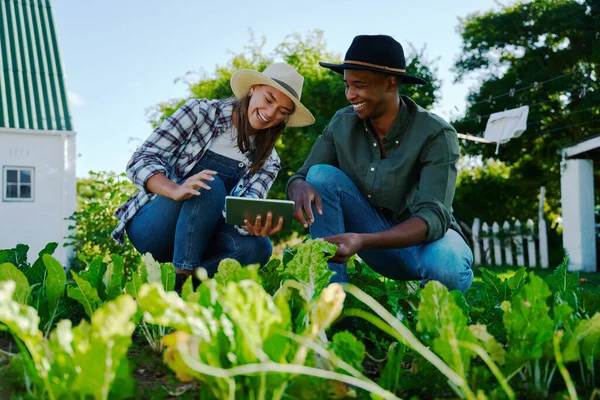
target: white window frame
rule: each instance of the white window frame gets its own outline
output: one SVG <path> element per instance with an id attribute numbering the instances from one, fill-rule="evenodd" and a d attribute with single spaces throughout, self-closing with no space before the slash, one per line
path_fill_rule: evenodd
<path id="1" fill-rule="evenodd" d="M 34 193 L 35 171 L 35 167 L 9 166 L 3 166 L 3 177 L 2 192 L 3 202 L 34 202 Z M 10 198 L 6 195 L 8 195 L 8 178 L 7 180 L 8 171 L 12 171 L 17 170 L 17 188 L 19 197 L 15 198 Z M 20 180 L 21 176 L 20 171 L 29 171 L 31 174 L 31 181 L 29 184 L 31 189 L 30 192 L 30 197 L 24 198 L 20 197 L 20 189 L 21 185 L 27 185 L 27 183 L 21 183 Z"/>

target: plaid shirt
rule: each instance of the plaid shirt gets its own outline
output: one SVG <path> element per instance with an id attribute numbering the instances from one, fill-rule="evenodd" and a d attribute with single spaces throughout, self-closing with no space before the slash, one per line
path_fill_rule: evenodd
<path id="1" fill-rule="evenodd" d="M 121 220 L 112 233 L 113 239 L 122 244 L 124 240 L 125 226 L 145 204 L 157 195 L 144 188 L 148 179 L 158 173 L 164 173 L 166 177 L 177 183 L 181 183 L 209 148 L 213 139 L 231 127 L 232 123 L 233 100 L 224 100 L 190 99 L 171 116 L 166 119 L 135 152 L 127 165 L 126 172 L 129 179 L 138 187 L 138 191 L 121 206 L 114 215 Z M 246 173 L 231 191 L 230 196 L 257 198 L 265 198 L 280 169 L 280 159 L 274 148 L 262 169 L 257 174 L 250 174 L 248 167 Z M 240 234 L 249 235 L 247 231 L 237 227 Z"/>

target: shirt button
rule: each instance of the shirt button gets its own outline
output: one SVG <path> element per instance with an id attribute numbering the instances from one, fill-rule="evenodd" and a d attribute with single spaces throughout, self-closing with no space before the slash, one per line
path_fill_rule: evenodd
<path id="1" fill-rule="evenodd" d="M 376 147 L 377 145 L 376 141 L 375 143 L 374 141 L 373 146 Z"/>
<path id="2" fill-rule="evenodd" d="M 240 185 L 239 184 L 239 188 L 242 188 L 244 186 Z"/>
<path id="3" fill-rule="evenodd" d="M 368 197 L 369 198 L 373 197 L 369 194 Z"/>
<path id="4" fill-rule="evenodd" d="M 399 144 L 399 141 L 395 141 L 396 144 Z"/>
<path id="5" fill-rule="evenodd" d="M 244 163 L 240 162 L 239 165 L 240 168 L 242 168 L 246 165 Z"/>
<path id="6" fill-rule="evenodd" d="M 373 167 L 371 167 L 371 171 L 375 171 L 375 168 Z"/>

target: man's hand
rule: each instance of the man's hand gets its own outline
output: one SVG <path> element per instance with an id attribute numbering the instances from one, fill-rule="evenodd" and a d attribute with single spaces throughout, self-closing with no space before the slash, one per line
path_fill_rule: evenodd
<path id="1" fill-rule="evenodd" d="M 257 236 L 266 237 L 277 233 L 282 230 L 283 224 L 283 219 L 281 216 L 276 226 L 272 226 L 272 214 L 270 211 L 267 215 L 264 225 L 262 223 L 262 218 L 259 214 L 256 218 L 255 224 L 253 225 L 247 220 L 245 220 L 245 227 L 248 231 Z"/>
<path id="2" fill-rule="evenodd" d="M 316 210 L 322 216 L 322 200 L 316 189 L 309 183 L 301 179 L 295 179 L 290 184 L 288 191 L 290 199 L 294 201 L 294 218 L 306 228 L 314 222 L 314 217 L 311 206 L 314 201 Z M 308 218 L 308 222 L 305 217 L 305 213 Z"/>
<path id="3" fill-rule="evenodd" d="M 170 196 L 173 200 L 178 201 L 186 200 L 194 196 L 200 195 L 199 189 L 202 188 L 209 190 L 211 189 L 209 185 L 204 182 L 209 181 L 214 181 L 213 175 L 217 175 L 217 171 L 208 170 L 204 170 L 188 178 L 185 182 L 178 186 L 172 191 Z"/>
<path id="4" fill-rule="evenodd" d="M 337 235 L 323 238 L 324 241 L 339 245 L 335 255 L 329 261 L 337 263 L 341 263 L 345 262 L 353 255 L 357 253 L 363 249 L 363 236 L 359 234 L 355 233 L 346 233 Z"/>

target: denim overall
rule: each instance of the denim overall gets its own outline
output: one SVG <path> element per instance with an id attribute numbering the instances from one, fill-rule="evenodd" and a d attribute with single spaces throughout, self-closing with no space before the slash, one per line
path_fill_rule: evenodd
<path id="1" fill-rule="evenodd" d="M 205 181 L 212 189 L 200 188 L 200 195 L 179 202 L 158 195 L 143 206 L 126 226 L 127 235 L 136 249 L 143 254 L 150 252 L 157 261 L 164 262 L 172 262 L 175 267 L 184 270 L 194 270 L 200 267 L 206 268 L 210 277 L 216 272 L 219 262 L 225 258 L 234 258 L 243 265 L 258 263 L 263 265 L 268 262 L 272 252 L 272 246 L 268 238 L 240 235 L 233 226 L 226 224 L 222 215 L 226 197 L 246 172 L 246 164 L 212 152 L 208 150 L 185 179 L 206 169 L 217 171 L 213 181 Z"/>

